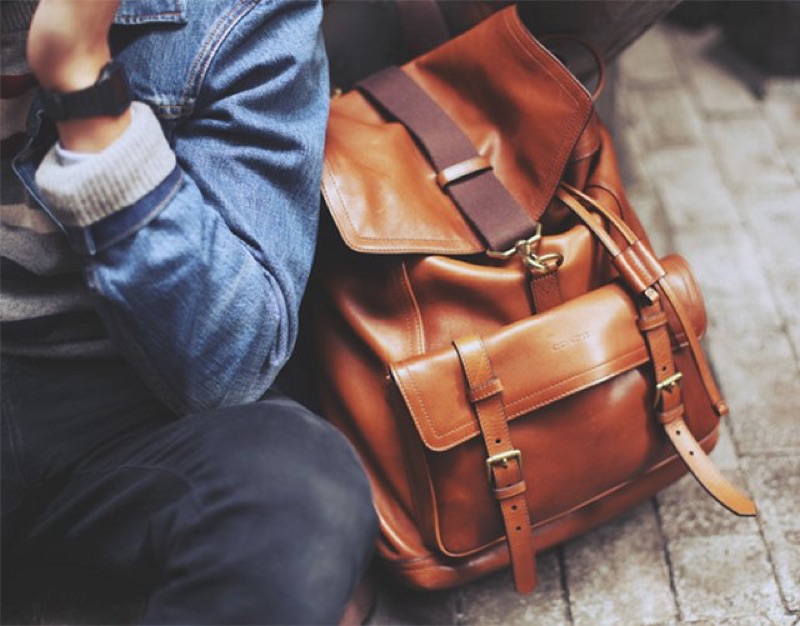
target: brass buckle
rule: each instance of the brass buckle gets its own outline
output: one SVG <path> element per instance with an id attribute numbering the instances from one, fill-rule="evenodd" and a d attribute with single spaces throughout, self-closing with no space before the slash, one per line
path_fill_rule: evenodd
<path id="1" fill-rule="evenodd" d="M 526 267 L 533 272 L 539 274 L 546 274 L 554 271 L 560 267 L 563 263 L 564 259 L 563 255 L 556 253 L 550 253 L 539 255 L 535 253 L 542 236 L 542 227 L 541 223 L 537 223 L 535 233 L 529 238 L 524 240 L 520 240 L 510 249 L 503 251 L 486 250 L 487 257 L 498 260 L 507 260 L 517 253 Z"/>
<path id="2" fill-rule="evenodd" d="M 490 484 L 493 484 L 492 469 L 496 464 L 501 464 L 506 468 L 509 460 L 514 459 L 518 462 L 519 469 L 522 474 L 522 468 L 521 451 L 517 449 L 501 453 L 488 457 L 485 462 L 487 469 L 487 478 Z"/>
<path id="3" fill-rule="evenodd" d="M 656 384 L 656 392 L 654 402 L 654 406 L 657 407 L 662 399 L 663 390 L 671 391 L 675 386 L 679 384 L 683 376 L 681 372 L 677 371 L 672 375 L 659 383 Z"/>

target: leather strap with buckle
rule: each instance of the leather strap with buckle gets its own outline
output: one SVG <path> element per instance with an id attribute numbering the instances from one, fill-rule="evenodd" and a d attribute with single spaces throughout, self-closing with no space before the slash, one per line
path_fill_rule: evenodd
<path id="1" fill-rule="evenodd" d="M 654 402 L 656 414 L 673 446 L 692 474 L 711 496 L 732 512 L 741 516 L 753 516 L 757 513 L 755 503 L 726 479 L 703 450 L 690 430 L 684 419 L 685 408 L 682 399 L 680 384 L 682 377 L 681 373 L 675 369 L 670 340 L 667 329 L 667 318 L 658 299 L 654 304 L 644 307 L 640 324 L 651 355 L 656 381 Z M 691 330 L 687 328 L 685 333 L 690 334 Z"/>
<path id="2" fill-rule="evenodd" d="M 522 452 L 513 446 L 502 396 L 502 385 L 495 375 L 484 344 L 478 335 L 469 335 L 453 342 L 463 368 L 469 389 L 469 397 L 477 415 L 488 456 L 486 463 L 489 486 L 500 507 L 505 527 L 516 589 L 521 593 L 530 593 L 536 585 L 537 576 L 529 510 L 526 499 L 526 486 L 522 469 Z"/>

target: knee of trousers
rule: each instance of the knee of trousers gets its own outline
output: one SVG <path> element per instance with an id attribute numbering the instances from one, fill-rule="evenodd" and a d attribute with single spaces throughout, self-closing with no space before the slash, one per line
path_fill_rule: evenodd
<path id="1" fill-rule="evenodd" d="M 240 531 L 263 536 L 266 527 L 270 536 L 250 544 L 254 550 L 260 545 L 273 552 L 279 542 L 288 552 L 314 548 L 331 554 L 337 551 L 355 556 L 371 549 L 377 530 L 377 521 L 368 480 L 353 448 L 340 432 L 325 421 L 294 402 L 278 399 L 223 410 L 189 419 L 199 419 L 195 431 L 201 439 L 198 483 L 202 496 L 200 505 L 216 522 L 228 521 Z"/>
<path id="2" fill-rule="evenodd" d="M 274 400 L 183 418 L 189 421 L 175 428 L 186 432 L 175 445 L 188 489 L 154 519 L 151 536 L 168 584 L 158 594 L 152 618 L 166 624 L 162 612 L 186 609 L 186 590 L 216 588 L 218 593 L 190 597 L 194 612 L 208 604 L 210 614 L 223 611 L 225 623 L 335 623 L 369 561 L 377 534 L 377 520 L 368 479 L 351 445 L 333 426 L 298 405 L 288 401 Z"/>

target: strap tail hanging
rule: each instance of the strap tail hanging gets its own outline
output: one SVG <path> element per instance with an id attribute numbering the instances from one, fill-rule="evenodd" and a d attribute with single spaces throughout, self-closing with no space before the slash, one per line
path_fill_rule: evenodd
<path id="1" fill-rule="evenodd" d="M 581 219 L 608 251 L 623 278 L 637 292 L 651 302 L 642 308 L 640 325 L 652 357 L 655 372 L 658 416 L 670 441 L 697 481 L 721 504 L 737 515 L 752 516 L 758 512 L 755 503 L 725 478 L 701 447 L 684 421 L 685 410 L 680 393 L 680 373 L 675 368 L 667 329 L 667 319 L 661 303 L 660 292 L 671 305 L 687 338 L 691 354 L 714 410 L 720 417 L 727 412 L 727 406 L 722 399 L 684 307 L 666 280 L 664 270 L 621 219 L 588 196 L 564 184 L 557 192 L 557 197 Z M 622 234 L 629 246 L 624 250 L 620 249 L 606 231 L 594 220 L 580 201 L 586 202 Z"/>
<path id="2" fill-rule="evenodd" d="M 741 516 L 754 516 L 758 513 L 754 501 L 727 480 L 700 446 L 689 430 L 686 424 L 682 418 L 677 418 L 663 426 L 674 447 L 694 476 L 709 494 L 722 505 L 735 514 Z"/>
<path id="3" fill-rule="evenodd" d="M 705 452 L 689 429 L 684 419 L 685 410 L 680 385 L 682 374 L 675 367 L 667 327 L 667 318 L 659 300 L 653 304 L 643 308 L 640 326 L 652 358 L 656 384 L 655 408 L 657 416 L 673 446 L 692 474 L 704 489 L 722 505 L 737 515 L 751 516 L 756 514 L 756 507 L 753 501 L 725 478 Z M 684 332 L 690 337 L 691 330 L 684 325 Z M 701 351 L 698 356 L 705 362 Z"/>

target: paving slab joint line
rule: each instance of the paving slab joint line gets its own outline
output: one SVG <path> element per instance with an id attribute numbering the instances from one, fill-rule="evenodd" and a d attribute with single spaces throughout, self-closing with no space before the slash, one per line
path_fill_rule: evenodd
<path id="1" fill-rule="evenodd" d="M 654 511 L 663 554 L 667 567 L 669 580 L 669 584 L 675 608 L 678 623 L 682 622 L 684 618 L 684 612 L 681 606 L 677 591 L 677 587 L 675 582 L 674 571 L 671 555 L 669 549 L 669 543 L 663 529 L 663 521 L 660 506 L 657 498 L 653 496 L 652 500 L 654 507 Z"/>
<path id="2" fill-rule="evenodd" d="M 464 598 L 464 588 L 458 588 L 454 594 L 454 621 L 453 619 L 454 626 L 468 626 L 471 624 L 467 621 L 464 607 L 465 603 Z"/>
<path id="3" fill-rule="evenodd" d="M 696 88 L 694 88 L 690 77 L 691 68 L 684 67 L 684 55 L 675 48 L 675 44 L 671 39 L 668 49 L 683 84 L 688 86 L 686 90 L 690 103 L 702 121 L 707 121 L 712 118 L 717 119 L 738 119 L 740 111 L 734 111 L 734 117 L 730 118 L 724 116 L 723 112 L 717 111 L 706 111 L 701 100 Z M 726 195 L 735 208 L 740 222 L 746 224 L 728 187 L 728 181 L 718 155 L 718 151 L 714 149 L 715 145 L 709 125 L 704 123 L 700 125 L 700 134 L 698 138 L 708 150 L 715 169 L 721 180 L 725 182 L 723 186 Z M 763 114 L 757 113 L 754 116 L 763 119 Z M 753 114 L 747 117 L 754 117 Z"/>
<path id="4" fill-rule="evenodd" d="M 728 416 L 722 418 L 730 433 L 730 444 L 733 449 L 736 462 L 736 467 L 732 469 L 742 472 L 741 460 L 747 456 L 740 448 L 739 441 L 739 434 L 737 434 L 735 421 Z M 724 385 L 715 367 L 714 362 L 710 355 L 710 351 L 706 343 L 706 338 L 703 343 L 704 352 L 708 355 L 708 359 L 714 379 L 718 382 L 720 392 L 723 398 L 727 397 L 726 390 Z M 772 455 L 771 451 L 758 456 L 763 456 Z"/>
<path id="5" fill-rule="evenodd" d="M 790 330 L 790 322 L 783 304 L 782 298 L 778 297 L 780 287 L 773 278 L 773 274 L 765 269 L 770 265 L 761 252 L 756 253 L 756 260 L 765 279 L 766 289 L 774 303 L 776 311 L 780 319 L 779 331 L 788 338 L 787 342 L 796 367 L 800 373 L 800 347 L 792 340 Z M 761 248 L 756 240 L 750 233 L 754 232 L 756 228 L 751 219 L 751 213 L 745 210 L 740 204 L 738 198 L 732 197 L 733 205 L 748 237 L 754 245 L 758 252 Z M 778 149 L 781 158 L 785 160 L 782 150 Z M 715 158 L 715 165 L 720 169 Z M 797 183 L 800 187 L 800 177 Z M 787 168 L 792 171 L 791 167 Z"/>
<path id="6" fill-rule="evenodd" d="M 752 235 L 753 229 L 751 222 L 751 216 L 747 211 L 743 211 L 740 204 L 730 190 L 725 167 L 723 167 L 719 151 L 714 149 L 715 145 L 710 126 L 706 124 L 701 124 L 700 138 L 702 142 L 708 149 L 716 172 L 725 183 L 723 187 L 745 231 L 746 235 L 757 250 L 758 243 Z M 724 113 L 705 111 L 694 88 L 688 90 L 690 103 L 703 120 L 707 121 L 712 116 L 717 119 L 758 119 L 763 120 L 773 139 L 775 138 L 768 120 L 764 116 L 763 107 L 756 108 L 753 112 L 736 111 Z M 788 321 L 780 305 L 780 300 L 776 295 L 776 287 L 771 279 L 761 258 L 757 256 L 756 260 L 762 275 L 766 277 L 767 290 L 781 318 L 783 328 L 787 327 Z M 669 50 L 679 74 L 686 84 L 692 85 L 687 73 L 691 69 L 683 67 L 681 55 L 674 52 L 674 44 L 670 44 Z M 778 149 L 779 157 L 786 169 L 793 174 L 793 178 L 797 180 L 798 176 L 788 162 L 782 150 Z M 794 342 L 788 341 L 795 361 L 800 367 L 800 355 Z M 739 453 L 734 429 L 732 428 L 735 451 Z"/>
<path id="7" fill-rule="evenodd" d="M 559 574 L 561 591 L 566 611 L 566 616 L 569 624 L 574 624 L 574 619 L 571 602 L 569 587 L 568 583 L 567 568 L 565 553 L 563 546 L 559 546 L 557 549 L 557 558 L 559 569 Z"/>
<path id="8" fill-rule="evenodd" d="M 666 88 L 683 88 L 683 84 L 681 79 L 660 79 L 656 81 L 649 81 L 626 77 L 624 78 L 620 77 L 620 81 L 624 83 L 624 88 L 641 92 L 662 90 Z"/>
<path id="9" fill-rule="evenodd" d="M 748 120 L 752 120 L 765 119 L 760 108 L 752 109 L 720 110 L 704 110 L 701 108 L 698 114 L 706 121 L 725 121 Z M 691 92 L 693 90 L 687 90 Z"/>
<path id="10" fill-rule="evenodd" d="M 789 598 L 783 588 L 777 567 L 773 557 L 772 549 L 766 535 L 762 515 L 756 515 L 755 521 L 756 521 L 760 538 L 764 546 L 767 559 L 772 577 L 775 583 L 776 588 L 784 610 L 788 615 L 792 614 Z M 741 472 L 748 487 L 749 493 L 754 493 L 751 483 L 746 472 Z"/>
<path id="11" fill-rule="evenodd" d="M 626 151 L 635 153 L 624 158 L 636 157 L 643 165 L 640 170 L 644 180 L 636 181 L 639 183 L 643 182 L 649 195 L 653 198 L 656 207 L 653 213 L 654 222 L 662 224 L 664 229 L 665 243 L 671 252 L 676 249 L 675 243 L 674 230 L 668 216 L 664 199 L 658 187 L 654 182 L 651 170 L 652 164 L 646 162 L 642 158 L 645 151 L 640 144 L 641 140 L 637 134 L 633 134 L 626 142 Z M 626 185 L 631 185 L 633 181 L 627 181 Z"/>
<path id="12" fill-rule="evenodd" d="M 799 374 L 800 376 L 800 349 L 791 338 L 789 321 L 782 310 L 782 306 L 778 306 L 778 312 L 782 319 L 782 322 L 779 328 L 782 334 L 783 334 L 789 338 L 788 344 L 793 356 Z M 798 183 L 800 184 L 800 179 L 798 179 Z"/>
<path id="13" fill-rule="evenodd" d="M 740 450 L 739 441 L 739 437 L 736 431 L 735 421 L 728 416 L 721 418 L 725 421 L 720 427 L 727 427 L 730 435 L 730 443 L 733 450 L 736 463 L 735 470 L 742 472 L 741 460 L 746 455 Z M 707 335 L 701 342 L 701 347 L 707 356 L 708 362 L 714 379 L 718 384 L 720 393 L 723 398 L 728 397 L 725 386 L 716 367 L 712 354 L 711 346 L 709 344 L 713 343 L 713 339 Z"/>

